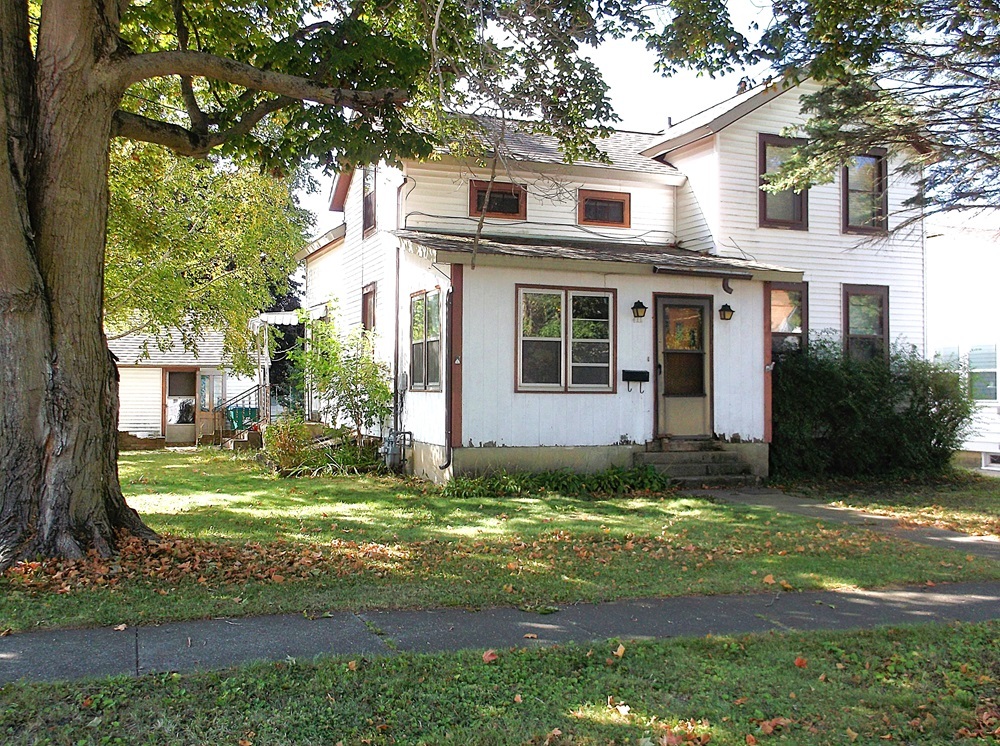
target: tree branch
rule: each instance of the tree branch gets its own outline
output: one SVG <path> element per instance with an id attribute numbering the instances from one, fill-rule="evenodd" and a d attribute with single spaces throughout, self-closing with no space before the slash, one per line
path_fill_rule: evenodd
<path id="1" fill-rule="evenodd" d="M 203 158 L 222 141 L 213 143 L 217 136 L 196 133 L 179 125 L 160 121 L 120 110 L 115 113 L 112 125 L 112 136 L 123 137 L 133 140 L 152 143 L 166 147 L 179 154 L 191 157 Z"/>
<path id="2" fill-rule="evenodd" d="M 364 108 L 386 104 L 402 104 L 409 98 L 407 92 L 396 87 L 369 91 L 330 87 L 310 79 L 257 68 L 251 65 L 202 52 L 174 50 L 132 56 L 119 64 L 119 84 L 123 89 L 142 80 L 173 75 L 202 77 L 219 80 L 251 89 L 266 91 L 298 100 L 309 101 L 327 105 Z"/>
<path id="3" fill-rule="evenodd" d="M 112 136 L 124 137 L 128 139 L 158 144 L 168 148 L 179 154 L 194 157 L 206 157 L 209 152 L 229 140 L 249 134 L 256 125 L 268 115 L 288 106 L 299 103 L 299 100 L 291 97 L 280 96 L 262 102 L 228 129 L 213 133 L 190 130 L 178 125 L 123 111 L 116 112 L 113 121 Z"/>
<path id="4" fill-rule="evenodd" d="M 190 120 L 192 130 L 199 133 L 208 133 L 208 118 L 199 106 L 195 95 L 191 76 L 182 75 L 180 80 L 182 97 Z M 188 47 L 189 32 L 184 17 L 184 8 L 181 0 L 173 0 L 173 10 L 177 32 L 179 50 L 186 51 Z"/>

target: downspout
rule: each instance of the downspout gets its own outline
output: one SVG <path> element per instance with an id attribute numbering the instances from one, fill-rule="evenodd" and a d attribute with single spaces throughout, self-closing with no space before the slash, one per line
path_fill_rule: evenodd
<path id="1" fill-rule="evenodd" d="M 454 329 L 453 328 L 453 287 L 449 284 L 446 299 L 446 327 L 447 336 L 445 344 L 446 349 L 445 356 L 446 365 L 445 382 L 445 442 L 447 457 L 445 463 L 438 466 L 439 470 L 445 470 L 451 467 L 453 454 L 452 439 L 452 401 L 453 367 L 452 362 Z"/>

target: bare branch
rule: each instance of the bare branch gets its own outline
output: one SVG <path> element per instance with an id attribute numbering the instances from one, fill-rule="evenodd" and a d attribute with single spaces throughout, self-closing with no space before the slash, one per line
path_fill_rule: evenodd
<path id="1" fill-rule="evenodd" d="M 182 97 L 190 120 L 192 130 L 201 133 L 208 133 L 208 118 L 199 106 L 195 95 L 191 76 L 181 76 L 180 80 Z M 188 47 L 189 32 L 184 17 L 185 11 L 181 0 L 173 0 L 173 11 L 175 19 L 179 49 L 186 51 Z"/>
<path id="2" fill-rule="evenodd" d="M 331 87 L 310 79 L 257 68 L 248 64 L 202 52 L 174 50 L 132 56 L 119 64 L 119 83 L 123 89 L 142 80 L 173 75 L 205 77 L 260 91 L 266 91 L 294 99 L 335 106 L 343 106 L 362 109 L 386 104 L 397 105 L 405 102 L 408 98 L 407 92 L 397 88 L 388 88 L 369 91 Z"/>

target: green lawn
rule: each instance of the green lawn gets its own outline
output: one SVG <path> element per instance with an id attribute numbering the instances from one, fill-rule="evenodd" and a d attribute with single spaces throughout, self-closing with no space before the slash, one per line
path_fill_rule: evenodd
<path id="1" fill-rule="evenodd" d="M 618 641 L 549 649 L 500 649 L 497 661 L 486 664 L 481 652 L 366 659 L 333 658 L 316 663 L 290 661 L 194 675 L 163 675 L 50 685 L 10 685 L 0 688 L 0 741 L 6 744 L 230 744 L 241 746 L 295 744 L 424 744 L 574 746 L 705 744 L 724 746 L 768 744 L 996 743 L 999 736 L 1000 622 L 843 633 L 821 632 L 625 643 L 618 657 Z"/>
<path id="2" fill-rule="evenodd" d="M 1000 479 L 980 475 L 959 469 L 943 478 L 916 482 L 866 483 L 843 481 L 830 481 L 813 484 L 805 483 L 792 485 L 793 489 L 845 506 L 899 518 L 902 525 L 928 526 L 950 529 L 976 535 L 1000 536 Z"/>
<path id="3" fill-rule="evenodd" d="M 281 480 L 259 471 L 251 464 L 208 449 L 199 451 L 125 454 L 121 464 L 122 481 L 132 504 L 166 540 L 155 546 L 127 543 L 118 558 L 74 563 L 22 563 L 0 579 L 0 629 L 137 623 L 216 616 L 345 609 L 507 605 L 528 606 L 631 597 L 865 587 L 1000 578 L 1000 563 L 887 539 L 867 531 L 670 494 L 601 500 L 553 495 L 543 498 L 447 499 L 426 485 L 389 478 L 329 478 Z"/>

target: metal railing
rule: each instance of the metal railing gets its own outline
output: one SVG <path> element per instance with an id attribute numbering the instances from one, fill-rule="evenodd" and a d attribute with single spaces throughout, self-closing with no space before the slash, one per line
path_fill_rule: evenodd
<path id="1" fill-rule="evenodd" d="M 227 440 L 237 439 L 252 429 L 258 429 L 270 420 L 270 398 L 267 386 L 257 385 L 216 405 L 213 411 L 214 432 L 216 445 L 223 446 Z"/>

